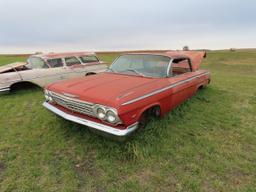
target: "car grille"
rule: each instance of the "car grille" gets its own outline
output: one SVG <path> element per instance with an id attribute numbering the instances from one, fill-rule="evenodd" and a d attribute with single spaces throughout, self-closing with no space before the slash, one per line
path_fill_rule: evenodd
<path id="1" fill-rule="evenodd" d="M 63 95 L 51 92 L 52 97 L 55 102 L 59 105 L 68 109 L 74 112 L 76 112 L 90 116 L 95 117 L 94 113 L 92 107 L 93 109 L 93 105 L 92 103 L 88 103 L 83 101 L 81 101 L 67 97 Z"/>

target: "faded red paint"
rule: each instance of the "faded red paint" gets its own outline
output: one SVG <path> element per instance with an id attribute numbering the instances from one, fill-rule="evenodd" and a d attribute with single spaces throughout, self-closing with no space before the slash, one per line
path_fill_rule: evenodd
<path id="1" fill-rule="evenodd" d="M 192 62 L 193 71 L 176 76 L 161 78 L 152 78 L 130 75 L 121 74 L 106 72 L 92 76 L 70 80 L 52 84 L 45 88 L 49 90 L 61 94 L 66 93 L 79 96 L 79 100 L 99 104 L 117 109 L 119 116 L 123 123 L 123 126 L 111 126 L 120 129 L 124 129 L 130 125 L 139 121 L 141 116 L 144 111 L 153 106 L 160 106 L 162 116 L 195 94 L 200 87 L 205 87 L 210 81 L 210 73 L 206 70 L 198 70 L 202 59 L 206 56 L 205 52 L 179 51 L 171 51 L 173 52 L 157 53 L 134 53 L 137 54 L 147 54 L 167 56 L 173 58 L 180 58 L 189 57 Z M 156 91 L 161 90 L 176 84 L 178 85 L 153 95 L 126 105 L 123 105 L 128 102 L 144 96 Z M 77 116 L 92 120 L 96 122 L 100 122 L 100 120 L 80 114 Z M 103 122 L 101 123 L 111 125 L 110 123 Z M 179 82 L 183 82 L 186 81 L 186 83 L 179 84 Z M 63 109 L 67 112 L 69 110 Z"/>

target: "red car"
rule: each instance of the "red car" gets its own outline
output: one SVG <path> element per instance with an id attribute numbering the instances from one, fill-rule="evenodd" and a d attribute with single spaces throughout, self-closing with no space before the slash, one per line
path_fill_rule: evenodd
<path id="1" fill-rule="evenodd" d="M 66 119 L 89 127 L 95 130 L 119 137 L 123 137 L 129 135 L 141 126 L 144 126 L 149 115 L 162 116 L 195 94 L 200 89 L 204 87 L 210 83 L 210 76 L 209 71 L 198 69 L 203 58 L 206 57 L 206 53 L 202 51 L 171 51 L 162 53 L 139 53 L 125 54 L 118 57 L 109 68 L 106 72 L 91 76 L 53 83 L 45 88 L 45 94 L 46 100 L 43 105 L 49 110 Z"/>

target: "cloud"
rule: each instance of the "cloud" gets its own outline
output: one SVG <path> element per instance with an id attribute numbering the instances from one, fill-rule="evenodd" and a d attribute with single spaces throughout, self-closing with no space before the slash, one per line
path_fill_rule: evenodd
<path id="1" fill-rule="evenodd" d="M 195 0 L 191 1 L 179 0 L 181 1 L 159 0 L 126 0 L 122 1 L 110 0 L 75 0 L 71 1 L 63 0 L 10 0 L 0 2 L 1 11 L 0 14 L 0 52 L 20 52 L 44 50 L 46 51 L 79 50 L 105 50 L 128 49 L 163 49 L 170 48 L 177 49 L 186 44 L 192 47 L 197 48 L 251 47 L 255 46 L 256 40 L 254 37 L 256 30 L 256 26 L 255 22 L 256 14 L 254 10 L 256 6 L 256 2 L 251 0 L 240 1 L 236 0 L 229 0 L 223 1 L 219 0 L 211 1 Z"/>

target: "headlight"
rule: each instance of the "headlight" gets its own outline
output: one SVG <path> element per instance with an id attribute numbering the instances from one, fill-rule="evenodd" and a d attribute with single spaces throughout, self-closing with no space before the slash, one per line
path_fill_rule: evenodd
<path id="1" fill-rule="evenodd" d="M 47 90 L 44 90 L 45 96 L 46 101 L 53 102 L 53 99 L 51 95 L 51 92 Z"/>
<path id="2" fill-rule="evenodd" d="M 107 121 L 111 123 L 115 123 L 116 122 L 118 118 L 115 112 L 111 110 L 108 110 L 106 114 L 107 120 Z"/>
<path id="3" fill-rule="evenodd" d="M 99 119 L 105 119 L 106 115 L 106 112 L 104 108 L 102 107 L 100 107 L 96 109 L 96 112 Z"/>
<path id="4" fill-rule="evenodd" d="M 44 91 L 45 95 L 49 95 L 49 92 L 46 88 Z"/>
<path id="5" fill-rule="evenodd" d="M 49 97 L 46 93 L 45 96 L 46 101 L 49 101 Z"/>
<path id="6" fill-rule="evenodd" d="M 115 124 L 119 122 L 120 122 L 120 120 L 116 111 L 117 110 L 107 107 L 96 104 L 93 108 L 93 110 L 94 114 L 98 117 L 96 118 L 106 121 L 110 123 Z"/>

